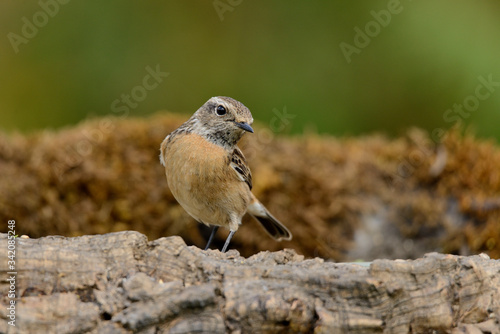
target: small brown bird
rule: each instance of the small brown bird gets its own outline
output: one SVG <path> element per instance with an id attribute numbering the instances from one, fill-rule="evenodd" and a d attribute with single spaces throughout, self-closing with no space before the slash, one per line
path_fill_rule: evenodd
<path id="1" fill-rule="evenodd" d="M 191 118 L 166 137 L 161 145 L 160 161 L 164 165 L 168 184 L 173 195 L 184 209 L 199 222 L 214 226 L 206 247 L 207 250 L 220 225 L 229 228 L 230 232 L 223 247 L 222 252 L 226 251 L 232 237 L 238 229 L 243 217 L 246 212 L 250 213 L 275 240 L 291 240 L 292 236 L 288 229 L 268 212 L 266 208 L 255 197 L 251 192 L 252 186 L 252 176 L 244 156 L 236 144 L 246 132 L 254 132 L 251 126 L 253 120 L 250 110 L 240 102 L 228 97 L 213 97 L 197 110 Z"/>

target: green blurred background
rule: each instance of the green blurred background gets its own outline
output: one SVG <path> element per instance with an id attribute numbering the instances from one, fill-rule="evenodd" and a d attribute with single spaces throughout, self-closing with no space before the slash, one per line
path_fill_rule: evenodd
<path id="1" fill-rule="evenodd" d="M 127 116 L 143 116 L 164 110 L 192 113 L 211 96 L 226 95 L 240 100 L 250 108 L 256 120 L 269 125 L 275 108 L 293 115 L 291 132 L 300 133 L 307 129 L 338 135 L 354 135 L 376 131 L 394 135 L 411 126 L 448 129 L 454 123 L 443 119 L 446 110 L 468 98 L 473 103 L 480 76 L 500 83 L 500 1 L 455 0 L 439 1 L 394 1 L 260 1 L 238 0 L 192 1 L 71 1 L 43 0 L 39 2 L 1 1 L 0 6 L 0 129 L 9 132 L 53 128 L 74 124 L 89 117 L 117 114 L 111 104 L 135 88 L 138 95 L 148 67 L 170 73 L 160 84 L 136 101 Z M 467 117 L 460 117 L 482 137 L 500 138 L 500 86 L 495 88 Z M 370 43 L 351 55 L 349 63 L 340 48 L 341 42 L 355 46 L 355 26 L 364 31 L 368 23 Z M 390 8 L 396 8 L 388 24 L 375 23 L 373 11 L 383 18 Z"/>

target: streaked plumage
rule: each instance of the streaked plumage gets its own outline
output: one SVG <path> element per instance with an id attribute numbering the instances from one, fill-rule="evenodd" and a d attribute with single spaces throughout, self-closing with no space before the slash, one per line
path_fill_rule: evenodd
<path id="1" fill-rule="evenodd" d="M 222 251 L 225 251 L 234 232 L 238 229 L 244 214 L 248 212 L 258 221 L 272 237 L 278 240 L 290 240 L 292 236 L 286 227 L 273 217 L 251 192 L 252 186 L 252 175 L 242 152 L 236 145 L 245 132 L 253 132 L 251 126 L 253 119 L 249 110 L 241 103 L 229 97 L 213 97 L 194 113 L 190 119 L 166 137 L 161 146 L 160 161 L 164 165 L 168 184 L 173 195 L 185 210 L 199 222 L 209 225 L 227 227 L 231 232 Z"/>

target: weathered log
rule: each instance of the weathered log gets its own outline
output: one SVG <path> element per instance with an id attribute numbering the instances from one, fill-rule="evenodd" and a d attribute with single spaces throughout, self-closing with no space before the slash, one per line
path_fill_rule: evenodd
<path id="1" fill-rule="evenodd" d="M 1 287 L 0 333 L 322 333 L 500 333 L 500 262 L 484 255 L 465 257 L 433 253 L 416 260 L 377 260 L 367 264 L 325 262 L 321 258 L 306 259 L 289 249 L 277 252 L 262 252 L 245 259 L 234 249 L 224 254 L 216 250 L 204 251 L 193 246 L 188 247 L 180 237 L 172 237 L 149 241 L 141 233 L 128 231 L 109 234 L 77 237 L 46 237 L 38 239 L 16 239 L 16 294 L 15 327 L 9 325 L 8 294 L 10 283 L 5 278 L 8 272 L 6 251 L 2 252 L 0 266 L 2 276 Z M 0 248 L 7 250 L 7 234 L 1 234 Z"/>

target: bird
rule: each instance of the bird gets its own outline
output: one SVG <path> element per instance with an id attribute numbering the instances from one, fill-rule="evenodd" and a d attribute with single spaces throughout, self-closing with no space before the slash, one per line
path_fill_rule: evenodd
<path id="1" fill-rule="evenodd" d="M 165 137 L 160 148 L 160 162 L 164 166 L 168 186 L 172 194 L 187 213 L 200 223 L 213 227 L 205 249 L 208 249 L 220 226 L 230 229 L 229 234 L 221 251 L 225 253 L 232 238 L 242 222 L 243 216 L 248 213 L 257 220 L 268 234 L 276 240 L 292 240 L 292 235 L 288 229 L 269 212 L 266 208 L 252 193 L 252 175 L 242 151 L 238 148 L 237 143 L 246 132 L 254 133 L 252 126 L 253 118 L 249 109 L 239 101 L 229 97 L 219 96 L 211 98 L 196 111 L 186 122 Z"/>

